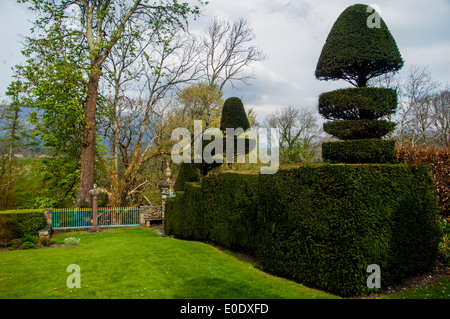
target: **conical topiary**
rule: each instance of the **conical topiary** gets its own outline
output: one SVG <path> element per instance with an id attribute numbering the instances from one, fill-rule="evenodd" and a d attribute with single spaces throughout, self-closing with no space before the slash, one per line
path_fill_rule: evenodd
<path id="1" fill-rule="evenodd" d="M 393 157 L 394 145 L 392 141 L 381 140 L 382 137 L 392 132 L 395 128 L 395 123 L 388 121 L 387 117 L 395 113 L 397 106 L 397 92 L 391 89 L 366 87 L 369 80 L 385 73 L 398 71 L 404 64 L 396 44 L 385 23 L 379 15 L 368 6 L 363 4 L 357 4 L 349 7 L 338 17 L 329 34 L 318 61 L 315 73 L 317 80 L 345 80 L 356 87 L 324 93 L 319 97 L 319 113 L 326 118 L 333 121 L 324 124 L 324 131 L 331 135 L 345 141 L 323 143 L 322 152 L 325 161 L 342 162 L 379 162 L 389 161 Z M 380 25 L 374 27 L 370 22 L 374 15 Z M 374 139 L 371 141 L 363 141 L 366 139 Z M 363 150 L 368 154 L 362 155 Z"/>
<path id="2" fill-rule="evenodd" d="M 398 71 L 403 67 L 404 63 L 395 41 L 382 18 L 378 15 L 380 27 L 370 27 L 367 21 L 370 21 L 373 10 L 365 4 L 355 4 L 343 11 L 334 24 L 327 38 L 316 67 L 315 75 L 318 80 L 336 80 L 343 79 L 359 87 L 365 87 L 370 79 L 392 71 Z"/>
<path id="3" fill-rule="evenodd" d="M 244 131 L 251 127 L 250 126 L 242 101 L 236 97 L 229 97 L 225 102 L 223 106 L 220 126 L 220 130 L 225 132 L 227 128 L 231 128 L 235 129 L 238 128 L 242 128 Z"/>
<path id="4" fill-rule="evenodd" d="M 221 119 L 220 128 L 226 136 L 226 129 L 231 128 L 235 130 L 239 128 L 243 129 L 245 131 L 250 128 L 250 125 L 242 102 L 240 98 L 234 97 L 229 97 L 225 102 L 222 111 L 222 115 Z M 234 140 L 234 144 L 235 148 L 232 153 L 234 158 L 237 154 L 238 151 L 237 146 L 237 136 L 233 136 Z M 250 141 L 247 137 L 245 143 L 246 144 L 244 152 L 248 153 L 249 149 L 248 144 L 249 146 Z M 232 163 L 228 162 L 227 165 L 228 170 L 231 170 L 232 166 Z M 224 149 L 226 149 L 226 140 L 224 140 Z M 229 150 L 226 152 L 229 153 Z"/>

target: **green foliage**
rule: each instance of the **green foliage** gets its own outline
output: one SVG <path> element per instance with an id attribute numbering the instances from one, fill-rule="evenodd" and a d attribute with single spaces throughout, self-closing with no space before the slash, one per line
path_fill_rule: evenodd
<path id="1" fill-rule="evenodd" d="M 41 191 L 41 185 L 40 180 L 37 176 L 39 171 L 39 163 L 42 159 L 34 158 L 22 158 L 18 157 L 13 159 L 12 172 L 12 179 L 8 198 L 9 208 L 15 208 L 20 209 L 36 207 L 35 202 Z M 5 199 L 6 192 L 4 187 L 0 187 L 0 201 L 3 203 Z M 0 178 L 0 182 L 2 186 L 6 186 L 7 182 L 7 176 L 5 175 Z"/>
<path id="2" fill-rule="evenodd" d="M 334 91 L 323 93 L 319 96 L 319 112 L 325 119 L 332 120 L 342 119 L 345 120 L 368 119 L 379 119 L 394 114 L 396 111 L 398 103 L 397 93 L 395 90 L 386 88 L 362 87 L 360 88 L 353 88 L 339 89 Z"/>
<path id="3" fill-rule="evenodd" d="M 24 234 L 37 235 L 39 231 L 45 226 L 45 219 L 43 210 L 37 209 L 30 209 L 26 210 L 17 210 L 1 211 L 0 216 L 3 217 L 10 218 L 16 220 L 18 224 L 20 224 Z"/>
<path id="4" fill-rule="evenodd" d="M 21 247 L 25 249 L 27 249 L 34 248 L 38 242 L 38 237 L 34 235 L 29 234 L 25 234 L 21 239 L 22 244 Z"/>
<path id="5" fill-rule="evenodd" d="M 323 130 L 327 133 L 333 136 L 342 140 L 370 139 L 375 138 L 380 138 L 392 132 L 396 128 L 396 123 L 385 120 L 338 120 L 334 121 L 330 121 L 323 124 Z"/>
<path id="6" fill-rule="evenodd" d="M 22 106 L 20 102 L 20 95 L 23 89 L 23 84 L 19 81 L 14 81 L 9 86 L 6 95 L 10 97 L 11 102 L 7 105 L 1 105 L 0 127 L 2 128 L 2 133 L 0 136 L 0 152 L 1 156 L 0 169 L 0 208 L 5 209 L 13 207 L 16 195 L 14 188 L 21 179 L 23 174 L 18 166 L 20 165 L 19 161 L 14 155 L 20 153 L 25 154 L 29 154 L 33 152 L 33 147 L 35 144 L 31 136 L 31 129 L 29 125 L 21 115 L 22 110 Z"/>
<path id="7" fill-rule="evenodd" d="M 208 127 L 216 127 L 220 117 L 222 107 L 224 102 L 223 99 L 223 93 L 216 84 L 210 84 L 203 82 L 198 83 L 184 88 L 181 92 L 177 94 L 178 100 L 184 107 L 182 117 L 177 118 L 178 121 L 182 120 L 183 121 L 190 120 L 190 124 L 185 122 L 183 127 L 189 127 L 192 123 L 193 120 L 201 120 L 204 125 Z"/>
<path id="8" fill-rule="evenodd" d="M 220 130 L 225 132 L 227 128 L 242 128 L 244 131 L 251 127 L 250 126 L 242 101 L 236 97 L 229 97 L 225 102 L 223 106 L 220 126 Z"/>
<path id="9" fill-rule="evenodd" d="M 442 236 L 441 240 L 439 244 L 439 259 L 442 264 L 446 265 L 450 265 L 450 222 L 449 222 L 444 218 L 442 218 L 441 223 L 441 228 Z"/>
<path id="10" fill-rule="evenodd" d="M 113 69 L 106 67 L 107 59 L 118 52 L 114 49 L 123 44 L 122 39 L 126 38 L 130 39 L 130 56 L 137 59 L 137 54 L 145 54 L 142 48 L 150 42 L 162 44 L 166 55 L 169 48 L 170 39 L 178 31 L 186 26 L 189 17 L 198 15 L 200 10 L 199 6 L 173 0 L 160 1 L 154 5 L 147 5 L 145 1 L 133 1 L 123 0 L 99 2 L 69 1 L 19 0 L 20 3 L 27 3 L 30 10 L 37 14 L 32 30 L 32 36 L 26 38 L 26 46 L 22 53 L 27 57 L 26 65 L 16 67 L 18 77 L 23 78 L 28 96 L 24 104 L 37 109 L 32 115 L 31 119 L 36 128 L 36 132 L 44 142 L 50 156 L 54 161 L 58 160 L 60 164 L 54 166 L 55 170 L 49 170 L 49 174 L 60 173 L 59 166 L 64 171 L 70 170 L 68 176 L 75 177 L 82 176 L 78 186 L 73 181 L 57 186 L 53 190 L 68 187 L 63 190 L 61 200 L 66 200 L 79 185 L 77 204 L 82 200 L 90 202 L 88 191 L 95 179 L 94 173 L 95 157 L 99 155 L 95 131 L 98 118 L 96 117 L 105 103 L 99 90 L 99 84 L 103 74 Z M 151 71 L 165 77 L 160 65 L 154 67 Z M 75 12 L 79 13 L 80 23 L 72 23 Z M 131 57 L 122 56 L 122 62 Z M 159 91 L 158 98 L 165 94 Z M 60 178 L 51 178 L 57 183 Z M 77 175 L 81 169 L 84 174 Z"/>
<path id="11" fill-rule="evenodd" d="M 439 240 L 438 210 L 431 177 L 426 167 L 384 164 L 380 165 L 318 165 L 280 171 L 272 175 L 211 174 L 204 178 L 201 185 L 187 184 L 186 190 L 167 202 L 165 226 L 166 233 L 185 238 L 212 241 L 232 249 L 243 248 L 251 254 L 255 254 L 266 271 L 316 286 L 340 295 L 349 296 L 369 293 L 366 283 L 368 275 L 366 268 L 371 264 L 378 264 L 382 269 L 382 288 L 406 276 L 430 269 L 436 260 Z"/>
<path id="12" fill-rule="evenodd" d="M 79 176 L 81 153 L 83 143 L 84 117 L 85 106 L 87 97 L 87 78 L 86 74 L 87 62 L 79 50 L 80 49 L 71 37 L 61 37 L 61 33 L 68 32 L 63 25 L 49 30 L 46 38 L 29 40 L 23 53 L 27 59 L 27 64 L 16 67 L 16 75 L 24 81 L 21 104 L 32 109 L 28 120 L 34 125 L 33 135 L 40 140 L 47 156 L 40 161 L 41 167 L 36 170 L 36 179 L 40 181 L 42 189 L 33 206 L 46 207 L 55 206 L 71 198 L 76 190 L 76 186 L 79 181 Z M 102 105 L 101 99 L 98 105 Z"/>
<path id="13" fill-rule="evenodd" d="M 359 140 L 350 140 L 334 142 L 326 142 L 322 144 L 322 156 L 325 162 L 338 163 L 386 163 L 393 162 L 395 151 L 395 140 L 367 139 L 361 139 Z"/>
<path id="14" fill-rule="evenodd" d="M 316 78 L 320 80 L 336 80 L 343 79 L 357 86 L 362 87 L 366 86 L 368 80 L 372 78 L 388 72 L 397 71 L 403 67 L 404 63 L 395 41 L 382 18 L 378 16 L 380 23 L 380 27 L 369 28 L 367 21 L 372 19 L 373 12 L 367 12 L 368 6 L 361 4 L 354 4 L 343 11 L 334 24 L 328 36 L 318 61 L 315 73 Z"/>
<path id="15" fill-rule="evenodd" d="M 183 238 L 189 239 L 200 240 L 206 238 L 206 222 L 204 218 L 204 204 L 202 200 L 203 196 L 203 192 L 199 183 L 185 183 L 185 191 L 177 192 L 176 199 L 168 199 L 166 203 L 166 212 L 170 210 L 170 214 L 165 213 L 164 227 L 166 235 L 175 234 Z"/>
<path id="16" fill-rule="evenodd" d="M 39 244 L 42 246 L 46 247 L 50 246 L 52 242 L 50 238 L 46 237 L 42 237 L 40 238 L 39 239 Z"/>
<path id="17" fill-rule="evenodd" d="M 206 238 L 226 247 L 243 248 L 252 252 L 256 246 L 256 240 L 254 236 L 256 229 L 256 200 L 257 192 L 253 191 L 257 187 L 258 175 L 243 175 L 227 173 L 228 174 L 210 174 L 202 179 L 202 184 L 196 183 L 186 183 L 186 188 L 184 192 L 178 192 L 175 200 L 169 200 L 165 210 L 171 212 L 165 215 L 165 230 L 167 234 L 175 234 L 183 238 L 201 240 Z M 223 189 L 227 191 L 220 192 L 219 189 Z"/>
<path id="18" fill-rule="evenodd" d="M 206 176 L 209 172 L 215 168 L 220 167 L 223 163 L 223 153 L 217 153 L 217 148 L 211 149 L 211 152 L 207 151 L 205 155 L 205 147 L 211 147 L 211 143 L 217 138 L 214 136 L 212 136 L 211 140 L 207 140 L 203 139 L 201 140 L 202 146 L 202 159 L 200 163 L 194 163 L 194 165 L 199 171 L 202 176 Z"/>
<path id="19" fill-rule="evenodd" d="M 24 249 L 30 249 L 35 247 L 35 244 L 32 242 L 26 241 L 22 243 L 21 247 Z"/>
<path id="20" fill-rule="evenodd" d="M 0 246 L 4 246 L 9 244 L 13 239 L 20 238 L 24 233 L 24 227 L 15 219 L 10 217 L 0 215 Z"/>
<path id="21" fill-rule="evenodd" d="M 256 237 L 253 235 L 257 233 L 257 224 L 256 219 L 258 208 L 258 175 L 245 175 L 227 173 L 223 174 L 211 174 L 202 180 L 204 216 L 206 233 L 206 238 L 226 247 L 237 249 L 242 248 L 252 253 L 257 247 Z"/>
<path id="22" fill-rule="evenodd" d="M 192 163 L 181 163 L 180 169 L 176 180 L 174 186 L 175 191 L 183 191 L 185 186 L 186 181 L 187 182 L 199 182 L 200 180 L 200 176 L 198 172 L 195 168 Z"/>

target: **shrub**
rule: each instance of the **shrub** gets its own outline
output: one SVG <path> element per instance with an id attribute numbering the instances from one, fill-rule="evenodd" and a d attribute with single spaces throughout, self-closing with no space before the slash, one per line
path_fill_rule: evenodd
<path id="1" fill-rule="evenodd" d="M 441 221 L 442 233 L 442 237 L 441 241 L 439 245 L 439 261 L 444 265 L 450 265 L 450 222 L 448 222 L 444 217 Z"/>
<path id="2" fill-rule="evenodd" d="M 35 247 L 35 243 L 27 241 L 25 242 L 23 242 L 21 246 L 24 249 L 30 249 Z"/>
<path id="3" fill-rule="evenodd" d="M 37 244 L 38 240 L 38 237 L 30 234 L 24 234 L 22 237 L 22 243 L 29 242 L 30 242 L 34 245 Z"/>
<path id="4" fill-rule="evenodd" d="M 50 246 L 51 242 L 50 238 L 46 237 L 41 237 L 43 238 L 39 238 L 39 241 L 40 245 L 45 246 L 43 247 L 47 247 Z"/>
<path id="5" fill-rule="evenodd" d="M 30 234 L 24 234 L 22 238 L 21 239 L 21 246 L 23 249 L 27 249 L 34 248 L 35 246 L 38 242 L 38 237 Z"/>
<path id="6" fill-rule="evenodd" d="M 236 97 L 231 97 L 226 100 L 223 107 L 220 125 L 220 130 L 222 130 L 226 137 L 228 138 L 232 137 L 227 135 L 226 129 L 230 128 L 234 129 L 234 143 L 233 158 L 238 152 L 236 141 L 238 140 L 236 138 L 238 133 L 237 129 L 241 129 L 244 131 L 248 130 L 250 126 L 242 101 Z M 227 165 L 229 171 L 232 167 L 231 159 L 227 159 Z M 227 154 L 231 154 L 231 150 L 228 150 L 225 145 L 224 150 L 226 150 Z M 249 143 L 248 138 L 245 142 L 247 145 L 245 146 L 246 152 L 248 152 L 247 143 Z"/>
<path id="7" fill-rule="evenodd" d="M 229 173 L 211 174 L 204 178 L 201 185 L 188 183 L 183 195 L 167 201 L 165 227 L 166 233 L 184 238 L 212 241 L 232 249 L 243 248 L 257 257 L 264 269 L 274 274 L 291 278 L 345 296 L 365 294 L 370 292 L 366 285 L 368 264 L 378 264 L 381 268 L 382 288 L 402 278 L 432 268 L 437 257 L 439 240 L 438 208 L 431 177 L 426 167 L 410 165 L 367 165 L 321 165 L 279 170 L 277 174 L 245 175 Z"/>
<path id="8" fill-rule="evenodd" d="M 17 220 L 13 218 L 0 215 L 0 246 L 5 246 L 10 244 L 10 243 L 13 239 L 22 237 L 24 233 L 24 228 Z"/>
<path id="9" fill-rule="evenodd" d="M 327 122 L 323 124 L 323 130 L 327 133 L 333 136 L 342 140 L 347 140 L 380 138 L 390 133 L 396 128 L 396 123 L 385 120 L 339 120 L 335 121 Z"/>
<path id="10" fill-rule="evenodd" d="M 326 142 L 322 144 L 322 156 L 324 161 L 332 163 L 386 163 L 393 162 L 395 151 L 395 140 L 367 139 L 363 139 L 361 140 L 352 140 L 333 142 Z"/>
<path id="11" fill-rule="evenodd" d="M 38 241 L 38 237 L 30 234 L 24 234 L 22 238 L 21 239 L 21 246 L 23 249 L 27 249 L 34 248 Z"/>
<path id="12" fill-rule="evenodd" d="M 69 245 L 79 244 L 79 243 L 81 240 L 81 238 L 75 237 L 68 237 L 64 239 L 64 244 Z"/>
<path id="13" fill-rule="evenodd" d="M 10 218 L 16 220 L 23 228 L 23 233 L 25 233 L 33 235 L 37 235 L 38 233 L 46 224 L 43 210 L 39 209 L 31 209 L 27 210 L 14 210 L 4 211 L 0 212 L 0 216 Z"/>

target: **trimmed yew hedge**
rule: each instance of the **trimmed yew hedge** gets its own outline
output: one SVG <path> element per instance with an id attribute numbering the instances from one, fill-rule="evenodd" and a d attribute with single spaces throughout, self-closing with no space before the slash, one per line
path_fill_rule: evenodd
<path id="1" fill-rule="evenodd" d="M 333 165 L 317 167 L 307 167 L 292 171 L 283 171 L 273 176 L 261 176 L 260 187 L 259 219 L 260 227 L 258 235 L 259 241 L 258 258 L 268 271 L 319 287 L 343 296 L 369 294 L 372 290 L 367 288 L 366 281 L 369 274 L 365 271 L 370 264 L 378 264 L 381 269 L 381 284 L 383 289 L 398 280 L 433 267 L 436 259 L 439 240 L 438 215 L 437 202 L 432 190 L 433 184 L 427 169 L 422 166 L 387 165 Z"/>
<path id="2" fill-rule="evenodd" d="M 232 173 L 211 174 L 203 178 L 202 183 L 186 183 L 185 192 L 178 192 L 176 198 L 168 200 L 165 215 L 165 229 L 167 234 L 182 238 L 211 241 L 232 249 L 241 248 L 256 256 L 265 270 L 275 274 L 297 280 L 343 296 L 363 295 L 377 290 L 367 288 L 366 281 L 369 275 L 366 270 L 371 263 L 381 266 L 381 283 L 383 288 L 400 279 L 432 268 L 436 259 L 439 241 L 438 210 L 436 197 L 433 191 L 433 181 L 426 167 L 419 166 L 383 164 L 371 165 L 332 165 L 326 164 L 279 171 L 272 175 L 243 175 Z"/>
<path id="3" fill-rule="evenodd" d="M 4 218 L 16 220 L 20 226 L 24 234 L 37 235 L 38 233 L 46 224 L 44 213 L 43 209 L 29 209 L 25 210 L 16 210 L 0 211 L 0 216 L 4 217 Z"/>

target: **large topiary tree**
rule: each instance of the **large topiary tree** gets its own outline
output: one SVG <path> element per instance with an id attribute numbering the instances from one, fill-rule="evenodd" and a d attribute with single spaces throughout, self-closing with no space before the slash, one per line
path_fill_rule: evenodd
<path id="1" fill-rule="evenodd" d="M 221 121 L 220 125 L 220 129 L 226 137 L 226 130 L 229 128 L 236 129 L 240 128 L 244 131 L 250 128 L 250 125 L 242 102 L 240 98 L 234 97 L 229 97 L 225 102 L 222 111 Z M 233 151 L 233 156 L 237 155 L 237 136 L 233 136 L 235 148 Z M 247 153 L 249 150 L 249 141 L 247 138 L 245 144 L 246 142 L 245 152 Z M 229 171 L 232 167 L 232 163 L 228 162 L 227 165 Z M 224 140 L 224 149 L 226 149 L 226 144 Z"/>
<path id="2" fill-rule="evenodd" d="M 224 137 L 223 142 L 223 149 L 225 152 L 227 148 L 226 137 L 226 131 L 228 128 L 233 129 L 236 133 L 236 129 L 240 128 L 244 131 L 250 128 L 250 125 L 241 99 L 234 97 L 230 97 L 225 101 L 222 109 L 222 113 L 220 125 L 220 129 L 222 132 Z M 201 163 L 196 163 L 195 166 L 200 172 L 202 176 L 206 176 L 208 172 L 217 167 L 223 164 L 215 161 L 224 154 L 217 154 L 215 149 L 213 149 L 211 155 L 213 157 L 206 160 L 204 157 Z M 237 134 L 232 135 L 234 148 L 232 151 L 233 158 L 239 154 L 237 146 Z M 202 151 L 204 151 L 206 147 L 215 140 L 216 137 L 212 137 L 212 140 L 208 140 L 202 139 Z M 247 138 L 245 138 L 245 145 L 244 152 L 248 153 L 250 149 L 251 141 Z M 232 163 L 228 162 L 227 166 L 229 170 L 232 168 Z"/>
<path id="3" fill-rule="evenodd" d="M 223 106 L 221 119 L 220 126 L 220 130 L 225 132 L 227 128 L 231 128 L 235 129 L 238 128 L 242 128 L 244 131 L 251 127 L 250 126 L 242 101 L 236 97 L 229 97 L 225 102 Z"/>
<path id="4" fill-rule="evenodd" d="M 315 75 L 318 80 L 345 80 L 356 87 L 324 93 L 319 97 L 319 112 L 324 118 L 332 121 L 324 124 L 324 131 L 333 136 L 344 141 L 324 143 L 322 148 L 324 160 L 336 162 L 382 162 L 389 161 L 393 158 L 394 150 L 394 142 L 380 139 L 395 130 L 395 123 L 389 121 L 388 117 L 395 113 L 398 104 L 396 91 L 391 89 L 367 87 L 368 81 L 373 78 L 389 72 L 396 72 L 402 68 L 404 63 L 395 41 L 382 18 L 368 6 L 363 4 L 355 4 L 343 11 L 334 24 L 328 36 L 317 64 Z M 371 19 L 376 19 L 379 23 L 374 26 Z M 364 139 L 372 139 L 370 142 Z"/>

